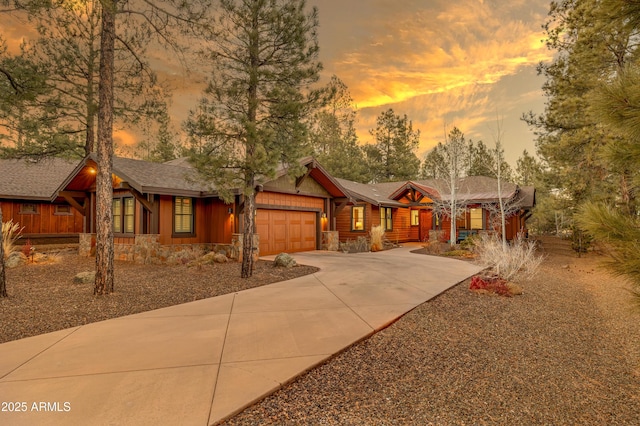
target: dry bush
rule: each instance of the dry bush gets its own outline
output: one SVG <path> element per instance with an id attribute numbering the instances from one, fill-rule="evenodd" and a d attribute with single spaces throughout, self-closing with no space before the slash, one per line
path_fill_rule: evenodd
<path id="1" fill-rule="evenodd" d="M 536 274 L 543 259 L 542 256 L 536 254 L 536 246 L 534 241 L 529 241 L 519 236 L 508 245 L 504 246 L 500 237 L 496 235 L 482 235 L 475 247 L 475 252 L 477 256 L 476 261 L 480 265 L 491 269 L 495 275 L 506 281 L 525 281 L 531 278 Z"/>
<path id="2" fill-rule="evenodd" d="M 443 253 L 442 243 L 436 240 L 432 241 L 430 240 L 426 240 L 423 245 L 425 249 L 426 253 L 434 255 L 439 255 Z"/>
<path id="3" fill-rule="evenodd" d="M 350 239 L 343 243 L 342 241 L 340 244 L 340 251 L 347 253 L 357 253 L 366 252 L 370 251 L 370 245 L 366 237 L 361 236 L 354 240 Z"/>
<path id="4" fill-rule="evenodd" d="M 371 228 L 370 235 L 370 248 L 371 252 L 380 251 L 384 249 L 385 232 L 381 226 L 375 226 Z"/>
<path id="5" fill-rule="evenodd" d="M 10 220 L 7 222 L 2 222 L 2 229 L 3 239 L 4 257 L 6 258 L 14 252 L 18 251 L 17 245 L 15 244 L 18 238 L 19 238 L 24 227 L 20 228 L 19 224 Z"/>

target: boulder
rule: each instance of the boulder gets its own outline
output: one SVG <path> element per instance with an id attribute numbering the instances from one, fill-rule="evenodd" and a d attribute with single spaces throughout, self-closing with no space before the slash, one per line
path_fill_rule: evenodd
<path id="1" fill-rule="evenodd" d="M 281 267 L 290 268 L 296 266 L 297 264 L 294 258 L 289 255 L 290 254 L 284 253 L 280 253 L 275 257 L 274 262 L 274 266 L 277 267 Z"/>
<path id="2" fill-rule="evenodd" d="M 21 252 L 12 252 L 6 257 L 5 262 L 5 267 L 8 268 L 13 268 L 27 263 L 28 262 L 28 258 Z"/>
<path id="3" fill-rule="evenodd" d="M 87 271 L 85 272 L 81 272 L 76 275 L 73 279 L 73 283 L 80 284 L 91 284 L 95 282 L 95 277 L 96 273 L 93 271 Z"/>

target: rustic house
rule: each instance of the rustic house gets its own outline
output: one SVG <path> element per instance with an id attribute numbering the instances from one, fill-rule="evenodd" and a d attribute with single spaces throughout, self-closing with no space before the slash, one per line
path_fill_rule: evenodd
<path id="1" fill-rule="evenodd" d="M 80 211 L 72 207 L 73 198 L 67 192 L 57 190 L 61 183 L 65 180 L 78 164 L 78 160 L 73 161 L 57 158 L 36 161 L 0 159 L 0 204 L 5 222 L 12 221 L 21 225 L 23 238 L 29 238 L 34 241 L 55 237 L 59 239 L 77 239 L 78 234 L 84 232 L 85 226 L 84 218 Z"/>
<path id="2" fill-rule="evenodd" d="M 215 189 L 199 181 L 186 160 L 178 160 L 162 164 L 116 157 L 113 162 L 113 215 L 116 258 L 141 262 L 180 262 L 190 259 L 202 251 L 222 249 L 237 256 L 240 252 L 243 204 L 242 195 L 237 190 L 233 202 L 227 204 L 221 199 Z M 265 179 L 259 183 L 256 199 L 256 229 L 259 251 L 261 255 L 321 249 L 324 233 L 330 232 L 335 202 L 347 200 L 346 191 L 311 157 L 300 160 L 307 173 L 296 179 L 290 179 L 282 169 L 273 179 Z M 95 172 L 97 164 L 91 155 L 78 164 L 57 189 L 58 193 L 71 194 L 73 206 L 81 213 L 88 225 L 81 237 L 81 252 L 90 252 L 93 242 L 95 202 Z"/>
<path id="3" fill-rule="evenodd" d="M 368 234 L 373 226 L 382 226 L 388 239 L 393 242 L 424 241 L 433 236 L 433 231 L 441 231 L 437 234 L 444 240 L 450 240 L 450 219 L 447 214 L 446 205 L 451 196 L 445 182 L 434 180 L 426 180 L 371 184 L 364 184 L 338 179 L 339 183 L 347 190 L 354 204 L 340 212 L 337 218 L 337 225 L 340 241 L 344 241 Z M 456 220 L 457 240 L 464 239 L 467 235 L 481 231 L 498 231 L 497 224 L 499 217 L 499 198 L 497 180 L 489 177 L 475 176 L 460 179 L 456 184 L 457 190 L 456 199 L 462 213 Z M 526 232 L 525 221 L 530 215 L 535 202 L 535 189 L 531 187 L 520 187 L 512 183 L 502 183 L 501 197 L 509 208 L 506 232 L 507 239 L 511 240 L 520 232 Z"/>
<path id="4" fill-rule="evenodd" d="M 256 241 L 260 255 L 323 249 L 338 250 L 338 243 L 367 236 L 373 226 L 381 225 L 392 242 L 422 241 L 437 236 L 449 240 L 449 219 L 443 206 L 450 196 L 444 183 L 434 180 L 365 184 L 334 178 L 312 157 L 300 160 L 307 172 L 293 180 L 281 169 L 275 177 L 258 182 L 256 201 Z M 188 162 L 180 159 L 162 164 L 116 157 L 113 161 L 113 197 L 112 204 L 116 258 L 144 263 L 166 262 L 175 263 L 188 261 L 203 251 L 224 250 L 231 257 L 241 256 L 243 197 L 237 190 L 231 203 L 225 204 L 215 189 L 199 181 Z M 97 165 L 93 156 L 79 160 L 50 159 L 35 163 L 15 160 L 0 160 L 0 202 L 5 220 L 11 219 L 24 227 L 23 234 L 28 237 L 74 237 L 80 241 L 81 253 L 90 254 L 95 240 L 95 182 Z M 473 232 L 496 230 L 498 197 L 496 180 L 484 177 L 467 177 L 458 182 L 457 199 L 464 213 L 457 218 L 455 239 L 459 240 Z M 503 184 L 502 197 L 511 206 L 506 233 L 508 240 L 526 229 L 525 223 L 535 202 L 535 188 Z"/>

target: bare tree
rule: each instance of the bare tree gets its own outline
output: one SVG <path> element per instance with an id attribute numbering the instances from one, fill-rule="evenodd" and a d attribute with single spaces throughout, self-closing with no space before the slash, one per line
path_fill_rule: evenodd
<path id="1" fill-rule="evenodd" d="M 3 218 L 2 214 L 1 203 L 0 204 L 0 297 L 2 298 L 7 297 L 6 282 L 5 270 L 4 261 L 4 233 L 2 232 L 3 228 L 2 223 L 3 225 Z"/>
<path id="2" fill-rule="evenodd" d="M 445 130 L 445 142 L 439 146 L 439 153 L 441 161 L 438 165 L 437 175 L 442 178 L 438 180 L 437 189 L 440 194 L 440 200 L 434 200 L 434 212 L 442 214 L 451 219 L 450 230 L 450 242 L 451 246 L 455 245 L 457 236 L 456 225 L 457 218 L 466 211 L 467 200 L 460 196 L 459 189 L 460 179 L 464 176 L 464 172 L 467 168 L 468 155 L 467 154 L 467 145 L 463 133 L 456 126 L 447 134 Z"/>

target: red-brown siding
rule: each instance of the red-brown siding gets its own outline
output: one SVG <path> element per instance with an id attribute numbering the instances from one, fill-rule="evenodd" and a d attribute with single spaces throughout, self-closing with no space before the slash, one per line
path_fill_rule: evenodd
<path id="1" fill-rule="evenodd" d="M 83 216 L 76 209 L 71 208 L 71 214 L 55 214 L 55 204 L 31 201 L 27 201 L 11 200 L 13 201 L 2 200 L 0 203 L 3 214 L 3 221 L 7 221 L 12 220 L 23 228 L 22 235 L 26 236 L 35 235 L 48 235 L 46 236 L 77 234 L 83 232 Z M 35 204 L 38 212 L 34 214 L 20 214 L 20 204 Z"/>

